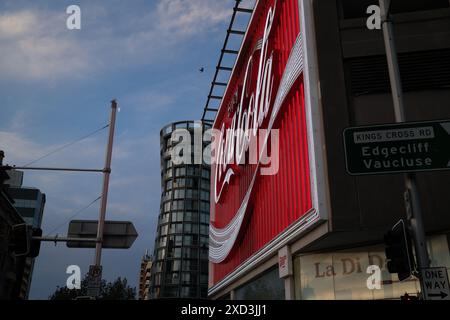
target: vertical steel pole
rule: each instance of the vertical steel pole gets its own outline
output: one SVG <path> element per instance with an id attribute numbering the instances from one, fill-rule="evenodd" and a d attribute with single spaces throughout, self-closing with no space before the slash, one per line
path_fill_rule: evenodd
<path id="1" fill-rule="evenodd" d="M 98 226 L 97 235 L 98 242 L 96 243 L 95 260 L 94 264 L 99 267 L 101 263 L 101 256 L 103 236 L 105 218 L 109 186 L 109 181 L 111 170 L 111 165 L 113 145 L 115 126 L 117 110 L 117 103 L 114 99 L 111 103 L 111 115 L 109 129 L 109 135 L 107 147 L 106 151 L 106 155 L 104 171 L 103 185 L 99 218 Z"/>
<path id="2" fill-rule="evenodd" d="M 390 5 L 392 0 L 379 0 L 384 42 L 386 51 L 392 95 L 394 107 L 395 119 L 397 123 L 405 122 L 405 112 L 403 100 L 402 86 L 395 44 L 393 23 L 390 19 Z M 424 228 L 419 194 L 417 186 L 416 177 L 414 173 L 407 173 L 405 176 L 405 185 L 411 196 L 411 216 L 408 218 L 409 226 L 413 234 L 417 264 L 422 290 L 423 293 L 423 281 L 422 272 L 423 268 L 429 267 L 430 262 L 427 249 L 425 232 Z"/>

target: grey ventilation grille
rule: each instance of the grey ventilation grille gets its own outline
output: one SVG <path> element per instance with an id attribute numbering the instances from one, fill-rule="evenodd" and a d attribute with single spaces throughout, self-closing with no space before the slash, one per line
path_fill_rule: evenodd
<path id="1" fill-rule="evenodd" d="M 450 88 L 450 49 L 402 53 L 398 57 L 404 92 L 433 89 Z M 387 92 L 390 90 L 389 79 L 386 57 L 382 56 L 373 56 L 349 59 L 347 61 L 350 70 L 351 84 L 351 93 L 356 96 L 367 94 Z"/>

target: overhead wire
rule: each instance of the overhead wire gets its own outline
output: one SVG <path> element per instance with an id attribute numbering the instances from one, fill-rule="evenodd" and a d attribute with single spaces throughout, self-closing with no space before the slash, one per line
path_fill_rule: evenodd
<path id="1" fill-rule="evenodd" d="M 68 147 L 73 145 L 90 137 L 109 127 L 109 124 L 106 125 L 88 134 L 77 139 L 58 148 L 50 152 L 49 152 L 42 156 L 24 165 L 23 167 L 27 167 L 41 160 L 50 156 L 67 148 Z"/>
<path id="2" fill-rule="evenodd" d="M 103 197 L 100 196 L 94 200 L 86 206 L 82 208 L 77 211 L 71 216 L 68 218 L 62 223 L 53 228 L 50 232 L 48 232 L 46 236 L 50 236 L 51 234 L 59 229 L 73 219 L 86 210 Z"/>

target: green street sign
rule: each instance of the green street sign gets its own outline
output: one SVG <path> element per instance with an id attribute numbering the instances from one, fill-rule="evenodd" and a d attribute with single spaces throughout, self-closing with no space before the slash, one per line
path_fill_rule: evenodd
<path id="1" fill-rule="evenodd" d="M 361 127 L 353 127 L 345 129 L 343 133 L 347 172 L 352 175 L 359 175 L 416 172 L 421 171 L 450 170 L 450 120 L 443 120 L 439 121 L 411 122 L 404 123 Z"/>

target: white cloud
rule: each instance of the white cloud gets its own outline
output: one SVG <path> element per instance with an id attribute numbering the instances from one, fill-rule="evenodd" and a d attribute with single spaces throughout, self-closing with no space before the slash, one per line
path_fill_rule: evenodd
<path id="1" fill-rule="evenodd" d="M 8 163 L 8 161 L 11 163 L 18 163 L 22 164 L 27 161 L 31 161 L 34 153 L 34 155 L 49 152 L 50 149 L 48 147 L 40 146 L 30 140 L 26 139 L 20 135 L 14 133 L 8 132 L 0 132 L 0 141 L 2 141 L 2 149 L 6 154 L 5 162 Z"/>
<path id="2" fill-rule="evenodd" d="M 176 101 L 176 96 L 152 89 L 148 89 L 150 90 L 141 91 L 131 94 L 125 97 L 121 102 L 125 109 L 130 107 L 138 111 L 147 111 L 160 110 L 165 107 L 167 107 Z"/>
<path id="3" fill-rule="evenodd" d="M 231 7 L 229 1 L 192 0 L 187 1 L 183 0 L 161 0 L 157 7 L 157 14 L 159 22 L 159 30 L 179 37 L 189 36 L 204 32 L 208 29 L 228 20 L 231 14 Z"/>
<path id="4" fill-rule="evenodd" d="M 88 69 L 89 63 L 86 53 L 67 33 L 58 31 L 64 29 L 56 27 L 64 23 L 64 16 L 59 15 L 55 12 L 47 11 L 30 11 L 27 10 L 0 14 L 0 53 L 2 57 L 0 61 L 0 68 L 3 76 L 24 79 L 41 80 L 39 79 L 54 80 L 64 77 L 79 77 Z"/>
<path id="5" fill-rule="evenodd" d="M 33 12 L 27 11 L 22 11 L 9 14 L 0 14 L 0 38 L 8 38 L 20 36 L 28 33 L 33 31 L 34 27 L 38 24 L 37 16 Z"/>
<path id="6" fill-rule="evenodd" d="M 113 10 L 120 10 L 124 7 L 111 5 L 100 7 L 92 5 L 82 6 L 82 31 L 67 30 L 65 20 L 67 16 L 65 12 L 46 10 L 35 10 L 7 11 L 0 15 L 0 68 L 2 77 L 32 80 L 47 80 L 54 84 L 63 79 L 69 79 L 92 75 L 104 70 L 145 64 L 158 63 L 159 60 L 177 53 L 176 47 L 182 42 L 190 41 L 194 37 L 198 37 L 212 30 L 218 25 L 228 20 L 230 15 L 233 1 L 189 0 L 159 0 L 154 11 L 140 12 L 136 15 L 136 10 L 129 6 L 130 12 L 123 12 L 124 18 L 110 22 L 111 16 L 119 14 Z"/>

